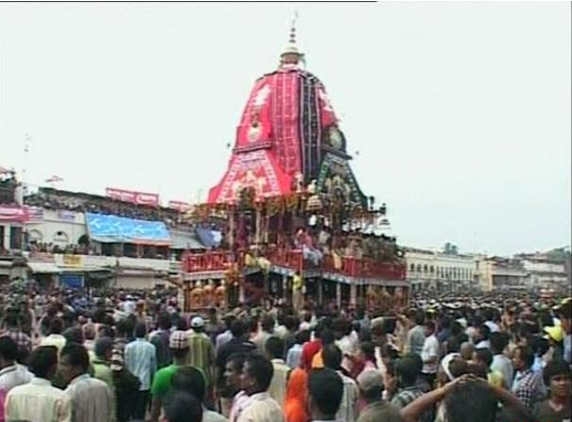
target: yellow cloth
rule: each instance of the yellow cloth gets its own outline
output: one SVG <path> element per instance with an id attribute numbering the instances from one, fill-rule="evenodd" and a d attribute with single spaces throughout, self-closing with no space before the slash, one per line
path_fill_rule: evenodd
<path id="1" fill-rule="evenodd" d="M 245 265 L 250 267 L 256 265 L 256 259 L 251 256 L 250 254 L 246 254 L 244 259 L 245 261 Z"/>
<path id="2" fill-rule="evenodd" d="M 322 350 L 319 351 L 319 352 L 315 354 L 312 360 L 312 365 L 311 363 L 312 369 L 319 369 L 324 368 L 323 356 L 322 355 Z"/>
<path id="3" fill-rule="evenodd" d="M 301 276 L 299 275 L 294 275 L 293 280 L 293 288 L 294 290 L 298 290 L 302 289 L 303 285 L 303 280 Z"/>
<path id="4" fill-rule="evenodd" d="M 259 267 L 264 270 L 268 271 L 270 269 L 271 263 L 269 260 L 263 257 L 259 257 L 257 261 L 258 267 Z"/>
<path id="5" fill-rule="evenodd" d="M 554 341 L 558 342 L 562 342 L 564 338 L 564 333 L 561 326 L 549 326 L 544 328 L 544 330 L 547 334 L 550 339 L 551 337 Z"/>
<path id="6" fill-rule="evenodd" d="M 504 384 L 504 378 L 501 372 L 495 370 L 491 370 L 493 371 L 488 372 L 487 377 L 488 383 L 493 386 L 497 387 L 502 388 Z"/>

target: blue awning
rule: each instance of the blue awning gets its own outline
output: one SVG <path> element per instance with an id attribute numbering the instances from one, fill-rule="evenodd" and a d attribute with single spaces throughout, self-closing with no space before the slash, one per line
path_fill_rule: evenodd
<path id="1" fill-rule="evenodd" d="M 92 240 L 103 243 L 128 243 L 163 246 L 171 244 L 171 238 L 168 230 L 164 222 L 160 221 L 150 221 L 134 219 L 110 215 L 87 213 L 85 215 L 89 235 Z"/>

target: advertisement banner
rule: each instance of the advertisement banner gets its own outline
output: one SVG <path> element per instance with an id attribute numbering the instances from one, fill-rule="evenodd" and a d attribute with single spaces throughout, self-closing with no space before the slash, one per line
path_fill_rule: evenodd
<path id="1" fill-rule="evenodd" d="M 145 193 L 140 192 L 136 192 L 136 204 L 143 205 L 158 206 L 159 204 L 159 195 L 157 194 Z"/>
<path id="2" fill-rule="evenodd" d="M 187 212 L 190 208 L 190 204 L 185 202 L 179 201 L 169 201 L 168 206 L 169 208 L 174 209 L 180 212 Z"/>
<path id="3" fill-rule="evenodd" d="M 28 209 L 24 207 L 12 206 L 6 206 L 0 205 L 0 222 L 5 222 L 24 223 L 29 220 L 29 216 Z"/>
<path id="4" fill-rule="evenodd" d="M 106 188 L 106 196 L 107 196 L 113 199 L 125 202 L 135 203 L 136 201 L 136 192 L 119 189 L 111 188 Z"/>
<path id="5" fill-rule="evenodd" d="M 106 188 L 106 196 L 119 201 L 127 202 L 139 205 L 159 206 L 159 196 L 158 194 L 139 192 L 113 188 Z"/>

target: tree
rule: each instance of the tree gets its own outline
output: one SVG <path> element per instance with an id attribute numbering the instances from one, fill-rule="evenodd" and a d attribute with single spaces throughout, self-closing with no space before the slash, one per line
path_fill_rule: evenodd
<path id="1" fill-rule="evenodd" d="M 443 248 L 443 253 L 447 255 L 458 255 L 458 247 L 455 245 L 449 242 L 446 242 Z"/>

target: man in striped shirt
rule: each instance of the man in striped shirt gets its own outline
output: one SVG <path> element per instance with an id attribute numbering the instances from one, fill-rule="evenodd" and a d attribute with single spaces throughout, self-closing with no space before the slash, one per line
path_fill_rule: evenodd
<path id="1" fill-rule="evenodd" d="M 213 345 L 209 338 L 204 331 L 205 329 L 205 321 L 200 316 L 192 317 L 191 324 L 190 323 L 192 331 L 188 339 L 190 352 L 187 359 L 187 365 L 195 367 L 202 371 L 205 377 L 205 381 L 207 388 L 207 402 L 212 396 L 214 381 L 215 354 Z"/>

